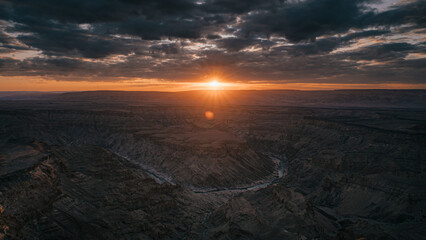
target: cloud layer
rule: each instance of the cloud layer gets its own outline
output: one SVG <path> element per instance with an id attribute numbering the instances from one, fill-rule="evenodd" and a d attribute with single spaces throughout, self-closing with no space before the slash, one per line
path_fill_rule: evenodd
<path id="1" fill-rule="evenodd" d="M 65 0 L 61 1 L 47 0 L 29 1 L 0 0 L 0 76 L 37 76 L 60 80 L 107 81 L 120 81 L 124 78 L 157 79 L 172 81 L 199 81 L 214 75 L 220 75 L 230 81 L 252 81 L 280 83 L 296 82 L 329 83 L 426 83 L 426 1 L 330 0 L 152 0 Z"/>

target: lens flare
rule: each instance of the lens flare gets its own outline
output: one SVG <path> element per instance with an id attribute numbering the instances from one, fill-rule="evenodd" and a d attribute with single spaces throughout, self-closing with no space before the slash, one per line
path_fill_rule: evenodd
<path id="1" fill-rule="evenodd" d="M 206 119 L 210 120 L 214 119 L 214 113 L 211 111 L 206 111 L 205 114 Z"/>

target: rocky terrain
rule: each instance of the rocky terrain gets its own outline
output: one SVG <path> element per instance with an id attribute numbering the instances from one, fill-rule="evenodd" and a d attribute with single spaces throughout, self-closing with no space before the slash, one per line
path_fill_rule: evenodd
<path id="1" fill-rule="evenodd" d="M 426 97 L 426 91 L 395 91 L 391 93 L 379 90 L 376 98 L 368 91 L 358 91 L 345 93 L 291 92 L 216 92 L 189 92 L 187 98 L 181 93 L 129 93 L 115 92 L 55 93 L 29 100 L 30 96 L 18 100 L 4 97 L 0 105 L 0 239 L 423 239 L 426 234 L 426 108 L 423 101 Z M 214 119 L 205 119 L 205 111 L 214 111 Z M 201 101 L 192 101 L 201 94 L 205 94 Z M 351 101 L 354 95 L 360 97 Z"/>

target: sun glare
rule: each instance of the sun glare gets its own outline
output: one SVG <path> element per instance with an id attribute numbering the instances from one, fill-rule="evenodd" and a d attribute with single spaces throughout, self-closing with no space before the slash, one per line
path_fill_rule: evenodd
<path id="1" fill-rule="evenodd" d="M 221 85 L 220 82 L 216 81 L 218 80 L 214 80 L 210 82 L 209 81 L 209 86 L 213 88 L 216 88 L 220 86 Z"/>

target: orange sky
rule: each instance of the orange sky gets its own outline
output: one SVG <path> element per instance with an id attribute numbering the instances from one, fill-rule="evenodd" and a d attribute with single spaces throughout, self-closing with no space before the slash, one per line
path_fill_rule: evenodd
<path id="1" fill-rule="evenodd" d="M 197 82 L 172 82 L 153 80 L 139 80 L 115 82 L 99 82 L 77 81 L 63 81 L 47 80 L 34 77 L 0 77 L 0 91 L 83 91 L 106 90 L 141 91 L 182 91 L 207 89 L 242 90 L 255 90 L 278 89 L 313 90 L 351 89 L 426 89 L 426 84 L 346 84 L 324 83 L 287 83 L 277 84 L 255 83 L 244 83 L 220 82 L 220 85 L 215 87 L 210 85 L 209 81 Z"/>

